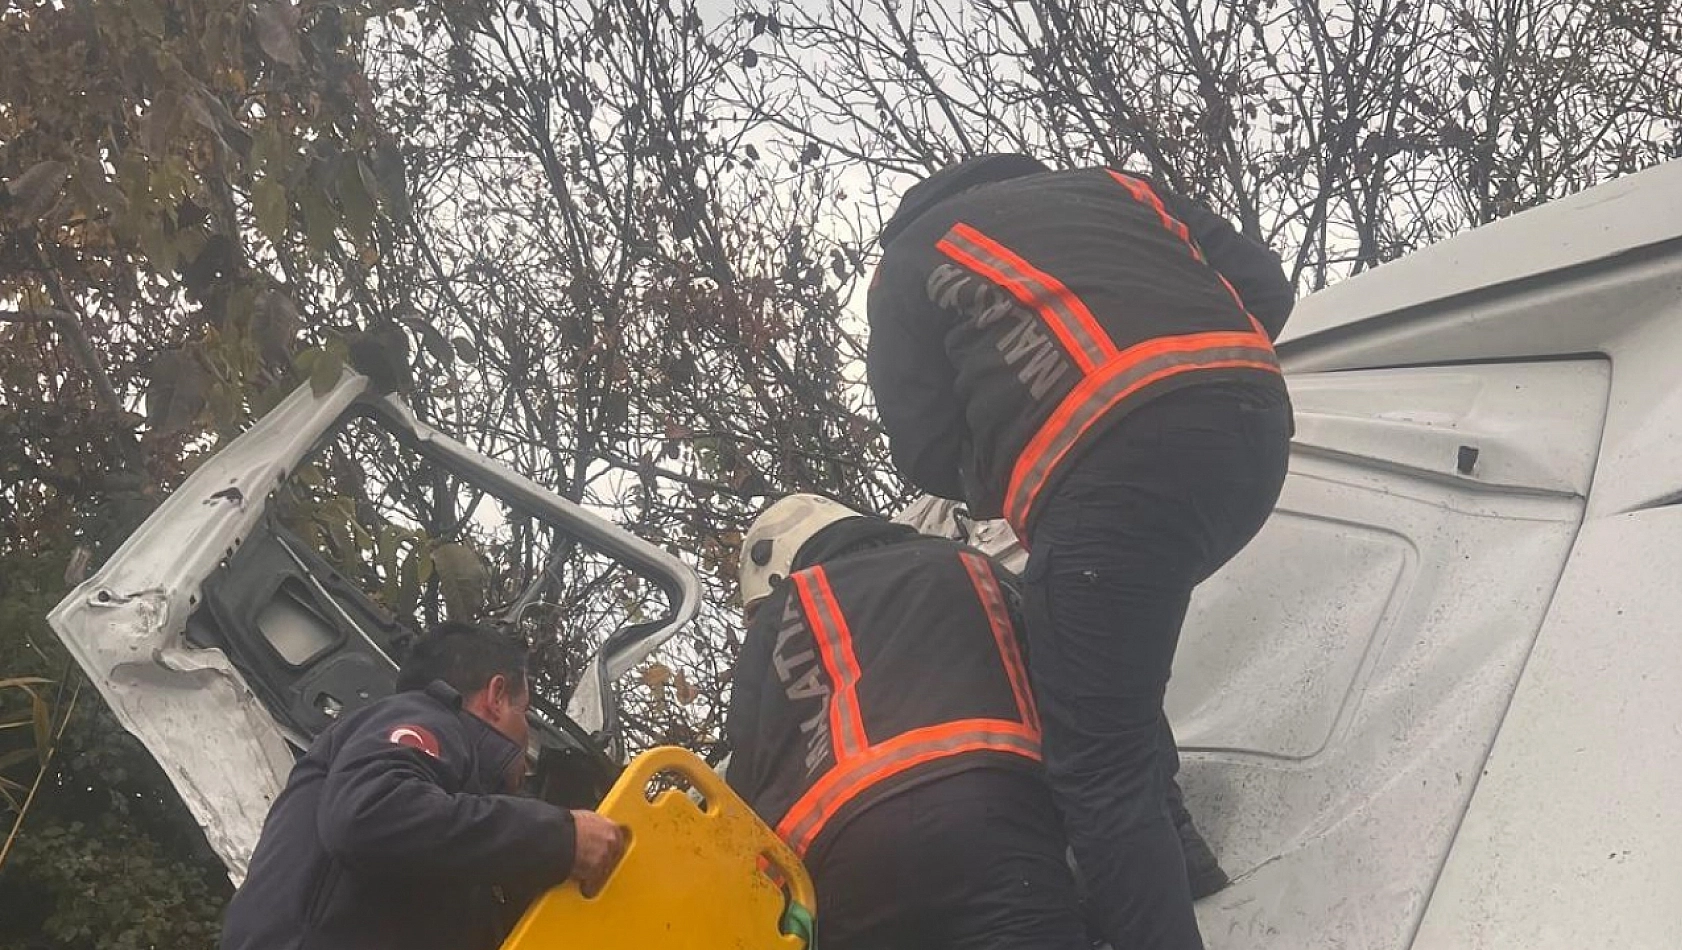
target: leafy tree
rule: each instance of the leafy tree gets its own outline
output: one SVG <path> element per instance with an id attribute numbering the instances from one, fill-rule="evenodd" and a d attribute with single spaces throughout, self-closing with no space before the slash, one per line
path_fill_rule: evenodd
<path id="1" fill-rule="evenodd" d="M 856 214 L 836 212 L 844 184 L 803 144 L 765 142 L 751 117 L 721 109 L 755 29 L 745 21 L 709 22 L 697 5 L 614 0 L 490 1 L 420 6 L 409 24 L 384 33 L 370 48 L 391 129 L 403 142 L 417 184 L 413 231 L 426 271 L 414 286 L 414 303 L 437 329 L 438 369 L 417 379 L 415 403 L 460 436 L 691 560 L 709 580 L 713 600 L 699 628 L 647 670 L 628 717 L 642 742 L 676 741 L 714 752 L 726 672 L 738 637 L 731 598 L 740 533 L 767 495 L 801 489 L 824 489 L 867 509 L 891 505 L 899 496 L 857 373 L 862 350 L 849 309 L 864 263 Z M 562 572 L 553 601 L 567 617 L 594 618 L 597 588 L 578 581 L 576 566 Z M 557 686 L 570 680 L 571 670 L 551 669 Z"/>
<path id="2" fill-rule="evenodd" d="M 796 139 L 814 142 L 863 174 L 894 184 L 957 156 L 985 150 L 1027 150 L 1058 164 L 1106 163 L 1154 172 L 1180 190 L 1207 200 L 1284 253 L 1300 287 L 1310 291 L 1472 226 L 1682 154 L 1682 103 L 1674 78 L 1682 69 L 1682 9 L 1664 0 L 1389 0 L 1319 3 L 1284 0 L 1124 0 L 1095 4 L 1059 0 L 827 1 L 748 4 L 748 16 L 770 25 L 739 101 Z"/>
<path id="3" fill-rule="evenodd" d="M 160 497 L 219 443 L 297 384 L 300 349 L 329 362 L 349 346 L 340 334 L 388 314 L 390 220 L 407 206 L 398 151 L 378 134 L 373 95 L 359 65 L 367 4 L 212 0 L 26 2 L 0 10 L 0 352 L 0 637 L 1 721 L 27 724 L 0 732 L 5 821 L 10 846 L 0 873 L 8 941 L 43 947 L 210 946 L 227 881 L 154 763 L 120 730 L 44 628 L 44 611 L 121 541 Z"/>

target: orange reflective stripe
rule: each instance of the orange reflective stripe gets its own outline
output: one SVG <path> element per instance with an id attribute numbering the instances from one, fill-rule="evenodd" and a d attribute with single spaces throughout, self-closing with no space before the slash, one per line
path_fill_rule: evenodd
<path id="1" fill-rule="evenodd" d="M 1021 257 L 967 224 L 958 223 L 937 244 L 938 249 L 962 265 L 986 277 L 1007 291 L 1021 303 L 1037 312 L 1083 372 L 1090 373 L 1117 354 L 1115 346 L 1091 312 L 1077 296 L 1053 276 L 1037 269 Z"/>
<path id="2" fill-rule="evenodd" d="M 1190 237 L 1188 228 L 1181 222 L 1170 214 L 1160 198 L 1148 184 L 1141 180 L 1110 170 L 1110 175 L 1128 191 L 1137 200 L 1151 207 L 1157 214 L 1163 226 L 1191 248 L 1192 253 L 1200 262 L 1203 258 L 1200 251 Z"/>
<path id="3" fill-rule="evenodd" d="M 1041 728 L 1035 702 L 1030 689 L 1017 635 L 1002 593 L 987 558 L 972 552 L 961 552 L 960 556 L 984 607 L 1023 722 L 1037 734 Z"/>
<path id="4" fill-rule="evenodd" d="M 1208 264 L 1205 257 L 1191 236 L 1185 224 L 1172 216 L 1160 198 L 1146 182 L 1110 170 L 1109 174 L 1131 193 L 1135 199 L 1152 207 L 1156 212 L 1164 227 L 1184 242 L 1197 262 Z M 1257 333 L 1266 335 L 1265 328 L 1248 310 L 1240 295 L 1223 274 L 1211 266 L 1212 270 L 1233 299 L 1244 313 Z"/>
<path id="5" fill-rule="evenodd" d="M 1018 457 L 1005 497 L 1004 514 L 1019 534 L 1027 531 L 1026 517 L 1038 493 L 1061 460 L 1091 425 L 1121 400 L 1158 381 L 1190 371 L 1237 368 L 1279 372 L 1277 360 L 1265 334 L 1222 331 L 1157 338 L 1130 348 L 1099 372 L 1088 376 L 1067 396 Z"/>
<path id="6" fill-rule="evenodd" d="M 793 575 L 807 617 L 813 628 L 820 655 L 831 680 L 833 692 L 830 699 L 829 714 L 834 755 L 838 765 L 846 759 L 861 753 L 868 747 L 856 690 L 860 675 L 849 628 L 836 600 L 823 568 L 819 566 Z"/>
<path id="7" fill-rule="evenodd" d="M 1169 233 L 1186 242 L 1187 247 L 1191 247 L 1191 256 L 1203 262 L 1203 251 L 1199 251 L 1198 246 L 1191 237 L 1191 230 L 1186 230 L 1186 223 L 1167 213 L 1167 205 L 1162 204 L 1162 198 L 1150 186 L 1136 178 L 1117 172 L 1112 168 L 1109 178 L 1114 178 L 1140 203 L 1150 206 Z"/>
<path id="8" fill-rule="evenodd" d="M 873 747 L 868 752 L 829 771 L 793 805 L 776 828 L 779 835 L 802 856 L 834 815 L 857 795 L 885 779 L 926 762 L 950 756 L 979 751 L 993 751 L 1019 755 L 1038 761 L 1040 757 L 1038 735 L 1023 724 L 1001 720 L 971 719 L 910 731 Z"/>

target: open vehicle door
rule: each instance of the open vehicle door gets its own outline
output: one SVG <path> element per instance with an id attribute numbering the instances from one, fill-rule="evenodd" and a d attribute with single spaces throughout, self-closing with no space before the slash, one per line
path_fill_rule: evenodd
<path id="1" fill-rule="evenodd" d="M 1682 823 L 1676 791 L 1682 763 L 1682 413 L 1682 162 L 1672 162 L 1458 236 L 1302 300 L 1278 348 L 1298 417 L 1289 476 L 1276 514 L 1246 551 L 1195 592 L 1166 705 L 1183 751 L 1182 783 L 1192 812 L 1235 883 L 1197 908 L 1210 950 L 1325 948 L 1344 950 L 1555 950 L 1682 947 Z M 1003 523 L 970 523 L 952 503 L 925 498 L 901 517 L 928 532 L 972 540 L 1019 568 L 1027 555 Z"/>
<path id="2" fill-rule="evenodd" d="M 593 805 L 612 783 L 623 751 L 613 683 L 692 619 L 700 607 L 700 580 L 682 562 L 417 420 L 401 400 L 370 394 L 366 378 L 348 371 L 333 388 L 317 395 L 308 383 L 197 469 L 95 574 L 70 593 L 49 616 L 51 624 L 118 717 L 162 765 L 237 882 L 297 751 L 340 716 L 392 692 L 397 664 L 412 636 L 442 616 L 446 599 L 482 602 L 484 612 L 532 635 L 539 648 L 578 672 L 570 683 L 538 682 L 534 694 L 535 791 L 558 804 Z M 566 695 L 564 711 L 542 698 Z"/>

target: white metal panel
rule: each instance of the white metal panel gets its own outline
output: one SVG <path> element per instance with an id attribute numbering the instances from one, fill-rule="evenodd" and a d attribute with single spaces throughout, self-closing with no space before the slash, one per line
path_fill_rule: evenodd
<path id="1" fill-rule="evenodd" d="M 1348 305 L 1349 321 L 1329 323 L 1321 332 L 1300 332 L 1279 349 L 1282 361 L 1291 376 L 1391 366 L 1514 360 L 1597 354 L 1611 361 L 1613 382 L 1606 411 L 1605 438 L 1596 462 L 1601 468 L 1588 505 L 1591 518 L 1636 509 L 1682 497 L 1682 390 L 1675 371 L 1682 354 L 1682 237 L 1673 237 L 1618 257 L 1559 262 L 1560 266 L 1506 287 L 1483 287 L 1476 293 L 1446 297 L 1437 292 L 1460 277 L 1422 272 L 1402 264 L 1432 256 L 1433 248 L 1309 298 L 1300 305 L 1309 315 Z M 1443 243 L 1488 254 L 1544 252 L 1550 241 L 1560 241 L 1559 228 L 1625 233 L 1628 240 L 1643 228 L 1682 230 L 1682 161 L 1561 201 L 1561 217 L 1546 216 L 1554 204 Z M 1408 307 L 1390 308 L 1354 291 L 1362 287 L 1379 297 L 1414 295 Z M 1486 241 L 1485 232 L 1501 232 L 1501 242 Z M 1650 216 L 1658 212 L 1668 216 L 1662 228 Z M 1607 216 L 1613 209 L 1639 221 Z M 1461 268 L 1481 273 L 1481 265 Z"/>
<path id="2" fill-rule="evenodd" d="M 1397 366 L 1521 360 L 1589 354 L 1610 354 L 1618 339 L 1673 308 L 1682 285 L 1682 239 L 1640 254 L 1542 275 L 1519 284 L 1455 298 L 1425 301 L 1413 308 L 1279 344 L 1278 353 L 1287 374 Z M 1321 297 L 1318 293 L 1300 302 L 1304 308 Z"/>
<path id="3" fill-rule="evenodd" d="M 1397 467 L 1499 489 L 1588 496 L 1600 444 L 1581 433 L 1598 432 L 1604 415 L 1609 365 L 1593 359 L 1535 364 L 1500 364 L 1295 375 L 1289 381 L 1297 428 L 1296 445 L 1302 449 L 1359 457 L 1374 468 Z"/>
<path id="4" fill-rule="evenodd" d="M 1210 948 L 1400 950 L 1409 944 L 1567 558 L 1591 487 L 1610 377 L 1606 360 L 1413 368 L 1297 375 L 1290 379 L 1299 422 L 1291 473 L 1278 512 L 1247 551 L 1195 593 L 1167 702 L 1185 757 L 1182 781 L 1195 816 L 1237 882 L 1198 908 Z M 998 522 L 962 526 L 951 505 L 924 500 L 905 519 L 950 536 L 961 532 L 1020 564 L 1021 548 Z M 1460 447 L 1477 448 L 1476 461 L 1463 471 Z"/>
<path id="5" fill-rule="evenodd" d="M 1500 495 L 1431 478 L 1369 468 L 1354 461 L 1306 454 L 1298 456 L 1278 513 L 1249 549 L 1196 593 L 1177 659 L 1167 708 L 1183 751 L 1182 783 L 1189 806 L 1236 883 L 1198 908 L 1210 950 L 1328 948 L 1343 950 L 1399 950 L 1406 947 L 1527 653 L 1571 544 L 1582 508 L 1580 499 L 1526 494 Z"/>
<path id="6" fill-rule="evenodd" d="M 1606 434 L 1589 511 L 1592 518 L 1682 499 L 1682 351 L 1682 248 L 1678 249 L 1675 279 L 1667 305 L 1653 311 L 1650 318 L 1616 339 L 1608 349 L 1612 356 L 1614 382 L 1607 413 Z"/>
<path id="7" fill-rule="evenodd" d="M 1672 950 L 1682 946 L 1682 582 L 1682 507 L 1675 506 L 1594 520 L 1585 525 L 1553 608 L 1535 647 L 1415 944 L 1416 950 L 1579 950 L 1590 946 L 1624 950 Z"/>
<path id="8" fill-rule="evenodd" d="M 1465 294 L 1487 293 L 1491 288 L 1630 253 L 1682 236 L 1682 160 L 1674 160 L 1464 233 L 1327 288 L 1302 301 L 1280 339 L 1288 343 Z"/>
<path id="9" fill-rule="evenodd" d="M 261 517 L 263 501 L 366 386 L 365 378 L 348 373 L 336 388 L 317 398 L 305 385 L 228 448 L 206 462 L 115 552 L 102 569 L 71 592 L 49 615 L 50 623 L 123 726 L 136 736 L 158 761 L 236 881 L 241 880 L 272 798 L 279 793 L 293 761 L 286 739 L 221 650 L 195 648 L 183 637 L 188 614 L 198 602 L 201 583 L 237 546 Z"/>

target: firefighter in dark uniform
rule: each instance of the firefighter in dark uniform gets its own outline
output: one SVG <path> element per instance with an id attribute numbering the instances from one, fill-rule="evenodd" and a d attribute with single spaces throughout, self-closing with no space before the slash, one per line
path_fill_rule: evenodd
<path id="1" fill-rule="evenodd" d="M 1060 823 L 1039 764 L 1039 722 L 1024 668 L 1008 575 L 977 550 L 856 512 L 816 495 L 792 495 L 765 509 L 744 539 L 740 564 L 748 633 L 733 673 L 727 729 L 732 751 L 727 780 L 803 858 L 812 875 L 818 898 L 819 945 L 828 950 L 1086 950 L 1087 940 Z"/>
<path id="2" fill-rule="evenodd" d="M 901 475 L 933 495 L 965 501 L 973 518 L 1006 517 L 1031 554 L 1023 577 L 1032 680 L 1043 722 L 1045 765 L 1103 936 L 1126 950 L 1186 950 L 1202 947 L 1174 811 L 1176 754 L 1161 706 L 1191 590 L 1245 546 L 1270 513 L 1283 483 L 1292 431 L 1291 408 L 1272 345 L 1293 306 L 1293 294 L 1277 256 L 1209 211 L 1144 177 L 1101 168 L 1054 172 L 1026 155 L 987 155 L 950 166 L 911 188 L 880 236 L 885 250 L 869 295 L 868 377 Z"/>
<path id="3" fill-rule="evenodd" d="M 513 794 L 524 774 L 529 699 L 524 646 L 490 629 L 447 622 L 419 640 L 399 675 L 398 693 L 359 710 L 322 733 L 296 766 L 270 810 L 244 882 L 229 904 L 220 946 L 228 950 L 495 950 L 531 898 L 571 877 L 594 889 L 606 877 L 624 848 L 623 830 L 595 812 L 567 810 Z"/>

